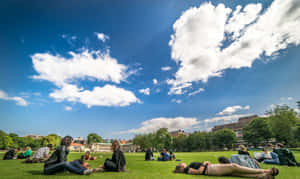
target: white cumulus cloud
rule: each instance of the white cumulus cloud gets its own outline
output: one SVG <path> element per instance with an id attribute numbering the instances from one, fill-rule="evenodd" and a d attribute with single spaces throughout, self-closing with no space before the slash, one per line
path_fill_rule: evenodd
<path id="1" fill-rule="evenodd" d="M 140 89 L 139 92 L 145 94 L 146 95 L 150 95 L 150 89 L 148 88 L 144 88 L 146 89 Z"/>
<path id="2" fill-rule="evenodd" d="M 199 88 L 199 89 L 189 93 L 188 96 L 192 96 L 204 91 L 206 91 L 202 88 Z"/>
<path id="3" fill-rule="evenodd" d="M 141 127 L 135 129 L 131 129 L 127 131 L 123 131 L 120 133 L 132 133 L 136 134 L 141 133 L 149 133 L 154 132 L 161 128 L 168 128 L 168 131 L 173 131 L 181 129 L 190 129 L 197 124 L 198 124 L 197 118 L 180 117 L 172 118 L 158 117 L 160 118 L 156 118 L 148 120 L 147 120 L 141 123 Z"/>
<path id="4" fill-rule="evenodd" d="M 72 111 L 72 107 L 68 106 L 65 106 L 64 110 L 65 108 L 65 111 Z"/>
<path id="5" fill-rule="evenodd" d="M 29 103 L 28 103 L 24 98 L 16 96 L 8 96 L 7 93 L 1 90 L 0 91 L 0 99 L 10 101 L 15 101 L 17 105 L 22 106 L 28 106 Z"/>
<path id="6" fill-rule="evenodd" d="M 97 33 L 96 31 L 95 35 L 96 33 L 97 38 L 103 42 L 106 42 L 104 41 L 109 40 L 109 36 L 106 35 L 102 33 Z"/>
<path id="7" fill-rule="evenodd" d="M 238 6 L 234 9 L 227 8 L 223 3 L 215 6 L 210 3 L 203 4 L 198 7 L 193 7 L 185 11 L 179 19 L 173 25 L 174 32 L 169 43 L 171 47 L 171 56 L 174 61 L 179 64 L 179 68 L 174 77 L 168 84 L 171 85 L 170 94 L 183 94 L 174 89 L 189 87 L 187 84 L 199 81 L 206 82 L 209 78 L 216 77 L 221 77 L 223 73 L 226 69 L 238 69 L 246 67 L 251 68 L 254 61 L 261 58 L 262 56 L 269 57 L 277 56 L 279 51 L 285 49 L 290 45 L 299 45 L 300 41 L 300 22 L 299 18 L 300 14 L 300 0 L 274 0 L 266 10 L 262 11 L 262 4 L 249 4 L 244 7 Z"/>
<path id="8" fill-rule="evenodd" d="M 164 66 L 166 67 L 162 67 L 161 70 L 163 71 L 167 71 L 171 70 L 171 67 L 169 66 Z"/>
<path id="9" fill-rule="evenodd" d="M 231 106 L 227 107 L 222 111 L 217 114 L 218 115 L 230 115 L 240 110 L 249 110 L 250 108 L 250 106 L 249 105 L 243 106 L 245 107 L 238 105 L 234 105 L 236 106 Z"/>
<path id="10" fill-rule="evenodd" d="M 153 80 L 153 84 L 155 85 L 158 84 L 158 81 L 155 77 Z"/>
<path id="11" fill-rule="evenodd" d="M 45 80 L 51 82 L 57 86 L 57 87 L 49 96 L 60 102 L 65 100 L 72 102 L 78 102 L 87 105 L 88 107 L 97 106 L 125 106 L 141 101 L 132 92 L 116 86 L 115 85 L 107 84 L 102 87 L 96 86 L 91 90 L 86 90 L 79 86 L 79 82 L 83 80 L 110 82 L 118 84 L 126 80 L 129 75 L 134 74 L 132 71 L 129 71 L 127 66 L 118 63 L 116 59 L 110 56 L 109 51 L 103 53 L 99 51 L 90 51 L 86 50 L 80 53 L 69 52 L 70 58 L 66 58 L 59 55 L 53 55 L 49 53 L 37 53 L 32 56 L 33 67 L 38 74 L 33 76 L 34 79 Z"/>
<path id="12" fill-rule="evenodd" d="M 173 99 L 170 101 L 178 104 L 182 103 L 182 100 L 178 99 Z"/>

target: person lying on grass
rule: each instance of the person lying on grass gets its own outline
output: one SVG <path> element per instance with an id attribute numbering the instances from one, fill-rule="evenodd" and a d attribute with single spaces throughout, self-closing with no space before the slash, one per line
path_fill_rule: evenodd
<path id="1" fill-rule="evenodd" d="M 25 163 L 41 163 L 46 161 L 49 157 L 49 152 L 50 152 L 52 148 L 52 144 L 48 144 L 47 146 L 43 147 L 42 147 L 35 152 L 32 158 L 33 159 L 28 158 L 23 162 Z"/>
<path id="2" fill-rule="evenodd" d="M 30 158 L 30 157 L 32 153 L 31 147 L 29 146 L 28 146 L 24 149 L 27 151 L 20 153 L 17 157 L 17 159 L 25 159 Z"/>
<path id="3" fill-rule="evenodd" d="M 112 159 L 106 159 L 104 165 L 100 165 L 97 171 L 110 171 L 121 172 L 125 172 L 126 170 L 126 162 L 125 157 L 123 153 L 120 149 L 120 145 L 118 141 L 117 142 L 116 140 L 112 142 L 112 148 L 113 152 Z"/>
<path id="4" fill-rule="evenodd" d="M 91 155 L 90 151 L 86 151 L 85 153 L 81 158 L 81 159 L 86 161 L 87 160 L 96 160 L 96 157 L 91 156 Z"/>
<path id="5" fill-rule="evenodd" d="M 45 175 L 49 175 L 54 174 L 59 172 L 68 171 L 72 173 L 83 175 L 87 175 L 92 173 L 96 171 L 96 169 L 88 169 L 82 166 L 78 161 L 68 162 L 67 161 L 67 157 L 69 153 L 69 149 L 68 149 L 72 143 L 73 139 L 71 136 L 65 136 L 61 141 L 61 145 L 55 150 L 47 161 L 45 161 L 44 168 L 44 173 Z"/>
<path id="6" fill-rule="evenodd" d="M 277 168 L 265 169 L 256 169 L 244 167 L 233 163 L 231 164 L 209 164 L 211 163 L 207 161 L 203 163 L 198 162 L 194 162 L 189 165 L 185 164 L 186 163 L 181 163 L 177 165 L 174 171 L 174 173 L 183 173 L 195 175 L 219 176 L 234 176 L 255 178 L 266 179 L 270 179 L 274 178 L 274 176 L 278 175 L 279 171 Z"/>
<path id="7" fill-rule="evenodd" d="M 12 160 L 17 158 L 16 155 L 16 153 L 20 150 L 18 149 L 10 149 L 10 150 L 6 152 L 3 158 L 3 160 Z"/>

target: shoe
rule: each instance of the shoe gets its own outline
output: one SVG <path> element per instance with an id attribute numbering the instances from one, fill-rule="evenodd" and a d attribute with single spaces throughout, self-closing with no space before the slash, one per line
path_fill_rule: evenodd
<path id="1" fill-rule="evenodd" d="M 86 175 L 91 175 L 89 174 L 93 173 L 93 169 L 89 169 L 85 170 L 83 174 Z"/>

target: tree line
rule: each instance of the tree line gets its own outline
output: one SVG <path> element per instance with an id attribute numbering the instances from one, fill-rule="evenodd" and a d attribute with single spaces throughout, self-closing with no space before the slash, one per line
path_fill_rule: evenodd
<path id="1" fill-rule="evenodd" d="M 26 148 L 24 147 L 29 146 L 33 149 L 37 149 L 43 146 L 45 146 L 49 144 L 52 144 L 53 147 L 57 147 L 60 143 L 60 136 L 59 136 L 56 134 L 49 134 L 48 136 L 44 136 L 38 139 L 34 139 L 30 137 L 21 137 L 14 133 L 10 133 L 8 134 L 1 130 L 0 131 L 0 149 L 19 148 Z"/>
<path id="2" fill-rule="evenodd" d="M 277 105 L 274 109 L 267 111 L 265 117 L 259 117 L 253 120 L 243 128 L 242 132 L 243 134 L 243 141 L 246 145 L 250 145 L 256 147 L 263 145 L 269 142 L 279 142 L 291 147 L 296 147 L 300 146 L 300 120 L 295 110 L 286 105 Z M 143 134 L 139 134 L 134 137 L 133 143 L 140 146 L 142 150 L 146 150 L 147 148 L 152 147 L 159 152 L 163 147 L 169 150 L 186 152 L 195 151 L 203 151 L 231 149 L 237 144 L 237 138 L 235 132 L 229 129 L 224 129 L 213 132 L 204 132 L 196 131 L 188 135 L 181 135 L 174 137 L 172 137 L 166 128 L 162 128 L 153 133 Z M 298 104 L 300 109 L 300 101 Z"/>

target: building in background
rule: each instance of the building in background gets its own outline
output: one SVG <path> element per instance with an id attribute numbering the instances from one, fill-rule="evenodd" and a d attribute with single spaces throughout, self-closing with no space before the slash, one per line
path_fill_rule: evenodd
<path id="1" fill-rule="evenodd" d="M 40 139 L 44 137 L 40 135 L 35 135 L 31 134 L 23 137 L 28 137 L 34 139 Z"/>
<path id="2" fill-rule="evenodd" d="M 181 135 L 188 136 L 189 136 L 189 133 L 187 133 L 182 129 L 180 129 L 176 131 L 169 132 L 172 137 L 177 137 Z"/>
<path id="3" fill-rule="evenodd" d="M 73 139 L 73 143 L 76 143 L 86 145 L 87 144 L 87 140 L 86 140 L 82 137 L 78 137 Z"/>
<path id="4" fill-rule="evenodd" d="M 77 143 L 72 143 L 69 149 L 69 150 L 75 152 L 73 151 L 80 152 L 84 152 L 85 150 L 85 146 L 83 144 Z"/>
<path id="5" fill-rule="evenodd" d="M 244 126 L 248 124 L 254 119 L 258 117 L 258 115 L 254 115 L 250 116 L 239 118 L 237 122 L 228 124 L 214 126 L 214 128 L 212 128 L 212 130 L 213 132 L 223 129 L 227 128 L 233 130 L 235 132 L 238 139 L 238 143 L 241 143 L 242 141 L 243 133 L 242 135 L 242 130 Z"/>

